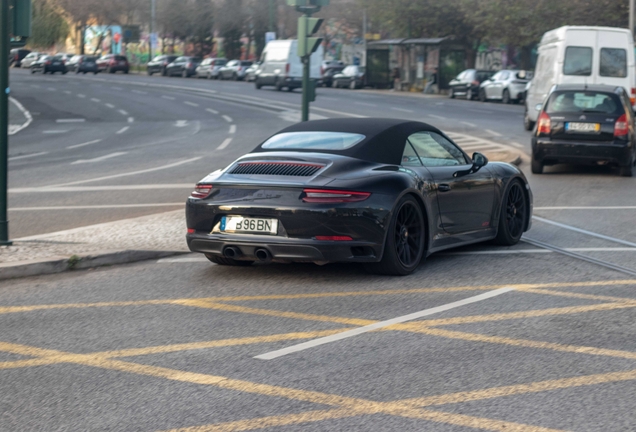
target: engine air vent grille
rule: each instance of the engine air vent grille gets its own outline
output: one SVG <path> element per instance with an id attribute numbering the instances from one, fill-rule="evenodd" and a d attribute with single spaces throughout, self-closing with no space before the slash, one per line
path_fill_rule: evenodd
<path id="1" fill-rule="evenodd" d="M 290 162 L 266 162 L 261 161 L 257 162 L 243 162 L 238 164 L 229 174 L 254 175 L 268 175 L 291 176 L 311 176 L 324 167 L 324 165 L 308 163 Z"/>

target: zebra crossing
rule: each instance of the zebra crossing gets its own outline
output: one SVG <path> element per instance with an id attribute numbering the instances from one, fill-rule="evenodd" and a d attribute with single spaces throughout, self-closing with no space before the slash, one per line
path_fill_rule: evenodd
<path id="1" fill-rule="evenodd" d="M 493 141 L 465 134 L 453 132 L 446 132 L 447 136 L 453 140 L 457 144 L 467 153 L 471 153 L 475 151 L 484 152 L 511 151 L 515 149 L 510 145 L 493 142 Z"/>

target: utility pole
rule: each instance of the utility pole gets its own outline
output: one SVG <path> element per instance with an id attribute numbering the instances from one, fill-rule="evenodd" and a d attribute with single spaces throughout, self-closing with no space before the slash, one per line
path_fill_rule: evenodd
<path id="1" fill-rule="evenodd" d="M 275 0 L 269 0 L 269 26 L 268 31 L 271 32 L 275 32 L 274 18 Z"/>
<path id="2" fill-rule="evenodd" d="M 9 0 L 0 0 L 0 66 L 0 245 L 7 246 L 13 245 L 9 240 L 8 217 L 8 125 L 9 118 L 8 114 L 9 84 L 9 46 L 10 42 L 9 31 L 11 22 L 10 17 Z"/>
<path id="3" fill-rule="evenodd" d="M 151 0 L 151 15 L 150 24 L 149 47 L 149 60 L 152 60 L 153 56 L 153 47 L 155 27 L 156 13 L 156 0 Z"/>
<path id="4" fill-rule="evenodd" d="M 330 0 L 287 0 L 287 4 L 291 6 L 295 6 L 297 11 L 303 14 L 298 20 L 297 52 L 303 64 L 302 90 L 301 121 L 309 121 L 309 103 L 315 101 L 316 95 L 316 83 L 311 81 L 310 76 L 310 72 L 311 54 L 316 51 L 322 42 L 323 38 L 309 37 L 317 32 L 322 24 L 323 19 L 310 17 L 312 14 L 320 11 L 321 7 L 329 4 Z"/>

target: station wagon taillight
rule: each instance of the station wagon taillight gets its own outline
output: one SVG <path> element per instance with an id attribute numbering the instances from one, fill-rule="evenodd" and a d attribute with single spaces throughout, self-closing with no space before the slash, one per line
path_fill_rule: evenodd
<path id="1" fill-rule="evenodd" d="M 197 184 L 195 187 L 194 191 L 191 193 L 191 197 L 201 199 L 208 197 L 212 191 L 213 185 L 209 184 Z"/>
<path id="2" fill-rule="evenodd" d="M 636 105 L 636 88 L 631 88 L 631 94 L 630 101 L 632 105 L 632 106 Z"/>
<path id="3" fill-rule="evenodd" d="M 302 198 L 303 202 L 312 203 L 340 203 L 364 201 L 372 194 L 365 192 L 359 192 L 336 190 L 312 189 L 304 189 L 304 197 Z"/>
<path id="4" fill-rule="evenodd" d="M 627 136 L 629 133 L 629 129 L 628 120 L 626 114 L 622 114 L 618 119 L 615 124 L 614 131 L 614 136 L 623 138 Z"/>
<path id="5" fill-rule="evenodd" d="M 537 126 L 537 132 L 540 134 L 547 134 L 549 135 L 551 131 L 551 119 L 549 115 L 543 111 L 542 111 L 538 119 Z"/>

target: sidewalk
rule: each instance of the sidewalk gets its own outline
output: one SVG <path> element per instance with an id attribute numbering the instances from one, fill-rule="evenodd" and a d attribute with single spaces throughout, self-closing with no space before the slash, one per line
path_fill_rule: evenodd
<path id="1" fill-rule="evenodd" d="M 380 95 L 389 96 L 397 96 L 417 98 L 432 99 L 447 99 L 449 96 L 442 94 L 425 94 L 420 91 L 416 92 L 404 91 L 393 91 L 390 89 L 385 89 L 381 90 L 377 89 L 360 89 L 355 91 L 359 93 L 364 93 Z"/>

